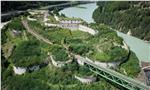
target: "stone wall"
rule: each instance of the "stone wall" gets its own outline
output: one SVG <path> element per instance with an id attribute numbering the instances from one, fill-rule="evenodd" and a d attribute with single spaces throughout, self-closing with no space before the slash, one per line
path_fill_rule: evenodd
<path id="1" fill-rule="evenodd" d="M 87 61 L 94 63 L 97 65 L 107 68 L 113 67 L 114 68 L 115 68 L 123 61 L 125 60 L 119 61 L 115 62 L 117 61 L 111 62 L 106 62 L 94 61 L 90 59 L 87 57 L 85 57 L 85 58 L 79 55 L 75 55 L 75 59 L 76 58 L 79 65 L 84 65 L 84 62 Z"/>
<path id="2" fill-rule="evenodd" d="M 89 76 L 85 77 L 80 77 L 75 75 L 75 78 L 79 80 L 81 82 L 85 84 L 89 84 L 96 81 L 96 77 Z"/>
<path id="3" fill-rule="evenodd" d="M 88 27 L 81 25 L 79 25 L 79 30 L 85 32 L 87 32 L 93 35 L 97 34 L 96 33 L 96 31 Z"/>
<path id="4" fill-rule="evenodd" d="M 52 55 L 51 54 L 50 58 L 52 62 L 52 64 L 56 67 L 61 67 L 68 63 L 72 62 L 72 59 L 71 59 L 67 61 L 56 61 L 54 60 Z"/>
<path id="5" fill-rule="evenodd" d="M 29 16 L 27 16 L 27 19 L 30 21 L 37 21 L 37 19 L 33 18 L 32 18 Z"/>

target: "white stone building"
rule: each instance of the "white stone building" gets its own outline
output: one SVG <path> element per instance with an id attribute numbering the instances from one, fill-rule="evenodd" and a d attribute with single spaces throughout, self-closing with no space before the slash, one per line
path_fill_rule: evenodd
<path id="1" fill-rule="evenodd" d="M 75 30 L 79 29 L 79 24 L 83 23 L 82 22 L 81 20 L 62 20 L 59 22 L 59 26 L 63 28 L 67 28 L 71 30 Z"/>

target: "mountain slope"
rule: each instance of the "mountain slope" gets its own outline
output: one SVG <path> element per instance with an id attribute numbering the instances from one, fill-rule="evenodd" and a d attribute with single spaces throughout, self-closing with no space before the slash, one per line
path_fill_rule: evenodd
<path id="1" fill-rule="evenodd" d="M 150 39 L 150 29 L 149 31 L 150 25 L 150 2 L 130 2 L 124 1 L 119 2 L 117 1 L 115 2 L 97 2 L 98 7 L 93 13 L 93 18 L 96 23 L 103 23 L 109 25 L 114 28 L 117 29 L 122 32 L 126 33 L 130 31 L 131 31 L 132 35 L 141 39 L 149 41 Z"/>

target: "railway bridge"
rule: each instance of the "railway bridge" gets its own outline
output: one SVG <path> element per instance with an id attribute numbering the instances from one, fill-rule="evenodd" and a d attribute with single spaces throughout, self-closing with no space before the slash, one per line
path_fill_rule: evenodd
<path id="1" fill-rule="evenodd" d="M 87 58 L 83 58 L 79 60 L 83 60 L 81 61 L 84 62 L 85 67 L 86 66 L 93 72 L 110 81 L 115 83 L 129 90 L 150 90 L 150 87 L 149 87 L 141 82 L 138 81 L 126 76 L 119 73 L 113 70 L 106 68 L 103 67 L 95 64 L 94 62 L 87 60 L 85 59 Z"/>

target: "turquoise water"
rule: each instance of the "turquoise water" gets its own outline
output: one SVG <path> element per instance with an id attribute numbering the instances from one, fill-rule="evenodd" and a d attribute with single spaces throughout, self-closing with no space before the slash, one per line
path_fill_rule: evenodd
<path id="1" fill-rule="evenodd" d="M 132 36 L 127 35 L 123 33 L 117 31 L 118 35 L 118 36 L 122 37 L 127 44 L 134 53 L 135 51 L 135 53 L 140 61 L 149 62 L 150 62 L 150 44 L 147 43 L 139 39 Z M 79 5 L 79 7 L 84 7 L 87 9 L 75 7 L 70 7 L 63 10 L 58 13 L 62 13 L 69 17 L 76 17 L 81 18 L 89 23 L 94 22 L 92 18 L 92 14 L 95 9 L 97 8 L 96 3 L 91 3 L 93 4 L 89 4 Z"/>
<path id="2" fill-rule="evenodd" d="M 76 7 L 70 7 L 62 10 L 58 13 L 63 13 L 68 17 L 77 17 L 81 18 L 89 23 L 94 22 L 92 18 L 92 14 L 95 9 L 96 7 L 97 9 L 96 3 L 92 3 L 88 4 L 79 5 Z M 83 8 L 78 8 L 80 7 L 85 7 Z"/>
<path id="3" fill-rule="evenodd" d="M 123 33 L 117 31 L 118 36 L 122 37 L 127 44 L 134 53 L 135 51 L 135 53 L 140 61 L 149 62 L 150 62 L 150 44 L 147 43 L 139 39 L 132 36 L 127 35 Z"/>

